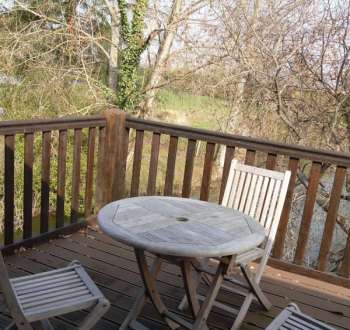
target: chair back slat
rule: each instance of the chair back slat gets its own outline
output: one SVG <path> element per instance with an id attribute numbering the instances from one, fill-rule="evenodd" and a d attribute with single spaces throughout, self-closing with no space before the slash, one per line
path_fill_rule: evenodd
<path id="1" fill-rule="evenodd" d="M 252 204 L 250 207 L 249 211 L 247 214 L 252 217 L 254 217 L 256 210 L 259 197 L 262 187 L 264 179 L 264 177 L 260 176 L 258 176 L 256 185 L 254 189 L 252 189 L 252 196 L 253 194 Z"/>
<path id="2" fill-rule="evenodd" d="M 254 195 L 254 190 L 255 192 L 258 176 L 255 174 L 253 174 L 250 183 L 250 187 L 246 189 L 248 189 L 248 193 L 245 205 L 243 211 L 245 214 L 249 214 L 251 208 Z"/>
<path id="3" fill-rule="evenodd" d="M 222 203 L 223 206 L 234 208 L 252 217 L 265 227 L 269 241 L 273 241 L 275 237 L 290 179 L 290 170 L 284 173 L 260 168 L 247 165 L 239 164 L 237 160 L 233 160 L 231 166 Z"/>
<path id="4" fill-rule="evenodd" d="M 269 180 L 271 180 L 267 177 L 263 177 L 263 181 L 261 191 L 259 192 L 257 192 L 257 202 L 256 209 L 252 216 L 254 218 L 258 221 L 261 219 L 261 215 L 262 213 L 265 200 L 267 194 L 267 190 L 269 185 Z"/>
<path id="5" fill-rule="evenodd" d="M 241 200 L 242 194 L 244 187 L 244 185 L 246 177 L 247 174 L 245 172 L 241 172 L 240 174 L 239 172 L 239 177 L 238 182 L 237 189 L 235 193 L 234 202 L 233 208 L 238 209 L 239 209 L 240 202 Z"/>
<path id="6" fill-rule="evenodd" d="M 281 188 L 282 182 L 276 180 L 273 192 L 271 203 L 272 206 L 269 208 L 264 227 L 270 229 L 273 222 L 273 220 L 276 210 L 278 199 L 279 193 Z"/>
<path id="7" fill-rule="evenodd" d="M 243 212 L 247 203 L 248 192 L 249 192 L 251 182 L 252 178 L 252 174 L 251 173 L 247 173 L 246 176 L 245 181 L 243 184 L 243 188 L 238 209 L 242 212 Z"/>

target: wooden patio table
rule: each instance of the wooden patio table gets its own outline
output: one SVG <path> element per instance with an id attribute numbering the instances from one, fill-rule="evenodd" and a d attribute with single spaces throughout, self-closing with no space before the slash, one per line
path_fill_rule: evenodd
<path id="1" fill-rule="evenodd" d="M 99 212 L 97 217 L 101 230 L 107 235 L 117 240 L 133 247 L 144 286 L 120 329 L 148 329 L 136 320 L 148 297 L 170 328 L 174 329 L 180 326 L 190 329 L 207 329 L 206 321 L 222 282 L 225 275 L 234 263 L 235 256 L 259 246 L 265 240 L 265 230 L 257 221 L 238 211 L 215 204 L 186 198 L 148 196 L 123 199 L 104 206 Z M 164 304 L 157 289 L 156 279 L 164 259 L 181 267 L 185 290 L 194 322 L 188 322 L 177 314 L 170 312 Z M 199 260 L 208 260 L 208 258 L 217 258 L 219 263 L 204 302 L 200 305 L 196 293 L 198 282 L 192 275 L 193 266 L 198 265 Z M 145 250 L 156 256 L 150 268 L 147 264 Z"/>

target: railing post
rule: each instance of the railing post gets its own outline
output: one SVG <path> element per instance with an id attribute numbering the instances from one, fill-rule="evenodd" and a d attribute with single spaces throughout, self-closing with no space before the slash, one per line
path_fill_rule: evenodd
<path id="1" fill-rule="evenodd" d="M 97 189 L 102 190 L 99 194 L 101 197 L 100 207 L 114 200 L 122 198 L 124 194 L 125 168 L 124 164 L 126 160 L 125 145 L 125 113 L 114 109 L 110 109 L 102 113 L 106 120 L 106 128 L 103 149 L 103 153 L 99 167 L 100 175 L 97 184 Z"/>
<path id="2" fill-rule="evenodd" d="M 116 129 L 115 138 L 115 150 L 113 166 L 115 171 L 111 181 L 112 181 L 112 199 L 117 200 L 123 198 L 125 194 L 125 184 L 126 166 L 128 146 L 128 137 L 126 127 L 126 113 L 119 110 L 116 114 L 116 120 L 115 131 Z"/>

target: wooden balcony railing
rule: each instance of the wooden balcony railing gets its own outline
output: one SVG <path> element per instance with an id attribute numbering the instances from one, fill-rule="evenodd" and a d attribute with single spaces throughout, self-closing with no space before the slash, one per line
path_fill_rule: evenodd
<path id="1" fill-rule="evenodd" d="M 341 197 L 346 177 L 347 169 L 350 165 L 350 155 L 337 152 L 325 151 L 205 130 L 139 119 L 127 116 L 122 112 L 107 111 L 105 115 L 79 119 L 64 119 L 0 123 L 0 134 L 5 135 L 4 203 L 5 207 L 4 226 L 4 247 L 11 248 L 20 244 L 30 245 L 37 240 L 52 235 L 73 230 L 85 223 L 77 220 L 80 216 L 86 219 L 103 204 L 116 199 L 144 194 L 180 195 L 184 197 L 198 197 L 202 200 L 221 202 L 228 175 L 230 163 L 233 158 L 241 158 L 245 163 L 280 170 L 291 169 L 292 177 L 270 264 L 286 270 L 296 272 L 348 287 L 350 287 L 350 234 L 344 244 L 344 252 L 341 257 L 340 266 L 335 272 L 330 272 L 328 267 L 333 235 L 336 226 Z M 319 245 L 317 264 L 313 268 L 306 265 L 305 260 L 320 180 L 324 170 L 334 168 L 333 184 L 329 194 L 322 239 Z M 309 165 L 305 199 L 298 235 L 294 249 L 293 259 L 287 262 L 284 257 L 286 236 L 295 189 L 300 168 Z M 14 181 L 15 135 L 24 135 L 24 146 L 23 237 L 14 244 Z M 40 222 L 40 233 L 34 237 L 32 232 L 33 216 L 32 218 L 33 134 L 41 134 L 42 158 Z M 57 174 L 56 210 L 49 210 L 48 196 L 50 184 L 50 140 L 53 131 L 58 131 Z M 74 130 L 72 142 L 72 167 L 69 174 L 72 178 L 70 214 L 69 224 L 65 223 L 64 207 L 65 179 L 68 174 L 66 167 L 67 147 L 67 130 Z M 83 139 L 86 145 L 85 193 L 81 193 L 80 181 L 82 166 L 80 161 Z M 226 148 L 222 171 L 216 171 L 214 164 L 219 146 Z M 50 211 L 55 214 L 55 229 L 49 228 Z M 198 152 L 198 144 L 205 145 L 203 157 Z M 98 145 L 96 149 L 96 136 L 98 132 Z"/>
<path id="2" fill-rule="evenodd" d="M 3 212 L 4 216 L 3 229 L 3 245 L 6 250 L 12 250 L 22 245 L 27 246 L 37 241 L 61 234 L 68 233 L 78 229 L 84 224 L 81 217 L 87 218 L 92 214 L 94 163 L 96 151 L 96 135 L 99 134 L 99 150 L 104 143 L 106 119 L 100 116 L 87 118 L 19 121 L 6 121 L 0 122 L 0 134 L 4 140 L 4 150 L 3 157 L 4 161 L 3 176 L 4 187 Z M 34 161 L 39 161 L 40 179 L 40 209 L 36 211 L 33 217 L 33 195 L 35 191 L 33 176 L 33 167 Z M 87 136 L 86 140 L 87 146 L 86 150 L 85 191 L 83 199 L 84 210 L 79 210 L 81 196 L 81 173 L 82 167 L 81 163 L 83 136 Z M 15 198 L 22 200 L 23 214 L 23 225 L 22 230 L 15 230 Z M 16 152 L 16 146 L 23 149 L 23 178 L 16 177 L 15 170 L 15 163 L 21 155 Z M 70 215 L 65 215 L 65 197 L 67 176 L 71 177 Z M 55 160 L 57 167 L 56 185 L 54 191 L 50 191 L 50 178 L 52 181 L 51 167 Z M 67 168 L 67 149 L 69 135 L 73 135 L 71 139 L 70 147 L 72 154 L 71 168 Z M 50 209 L 49 200 L 50 193 L 56 193 L 56 206 L 54 210 Z M 16 189 L 16 184 L 21 179 L 23 183 L 23 189 Z M 15 195 L 18 190 L 22 190 L 23 196 Z M 53 147 L 57 148 L 54 160 L 53 153 Z M 38 227 L 34 233 L 33 226 Z M 95 196 L 97 203 L 99 197 Z M 98 188 L 95 194 L 99 193 Z"/>

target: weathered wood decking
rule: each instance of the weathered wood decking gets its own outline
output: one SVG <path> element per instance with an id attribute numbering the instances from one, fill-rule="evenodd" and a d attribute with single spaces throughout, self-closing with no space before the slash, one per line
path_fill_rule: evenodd
<path id="1" fill-rule="evenodd" d="M 94 280 L 113 305 L 104 318 L 97 324 L 96 329 L 117 329 L 127 314 L 139 289 L 142 284 L 138 272 L 132 249 L 109 238 L 91 229 L 70 236 L 39 245 L 35 248 L 22 251 L 18 255 L 7 256 L 6 261 L 11 277 L 43 271 L 66 265 L 70 260 L 79 259 Z M 242 329 L 263 329 L 269 324 L 274 316 L 291 301 L 296 302 L 303 312 L 307 313 L 340 329 L 350 329 L 350 290 L 300 276 L 276 270 L 269 268 L 262 282 L 262 287 L 274 306 L 270 312 L 257 311 L 254 306 L 248 314 Z M 176 308 L 184 292 L 179 270 L 175 266 L 167 265 L 160 276 L 159 286 L 165 302 L 173 312 L 180 313 Z M 221 311 L 214 309 L 209 318 L 209 328 L 214 329 L 229 329 L 232 323 L 230 316 Z M 147 304 L 143 311 L 142 322 L 151 329 L 167 329 L 151 305 Z M 53 320 L 56 329 L 72 329 L 85 316 L 84 312 L 75 313 Z M 6 308 L 1 303 L 0 316 L 0 330 L 4 328 L 10 321 Z M 241 304 L 241 298 L 222 293 L 219 298 L 234 305 Z"/>

